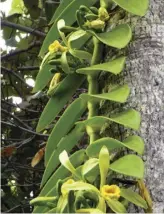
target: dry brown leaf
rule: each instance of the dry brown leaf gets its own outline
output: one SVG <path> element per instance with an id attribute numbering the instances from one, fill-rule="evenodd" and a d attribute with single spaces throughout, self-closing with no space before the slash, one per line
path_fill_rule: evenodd
<path id="1" fill-rule="evenodd" d="M 31 166 L 34 167 L 40 162 L 44 155 L 45 148 L 46 147 L 42 148 L 36 153 L 31 162 Z"/>
<path id="2" fill-rule="evenodd" d="M 9 157 L 15 152 L 16 148 L 13 146 L 9 146 L 7 147 L 2 149 L 1 152 L 1 157 Z"/>

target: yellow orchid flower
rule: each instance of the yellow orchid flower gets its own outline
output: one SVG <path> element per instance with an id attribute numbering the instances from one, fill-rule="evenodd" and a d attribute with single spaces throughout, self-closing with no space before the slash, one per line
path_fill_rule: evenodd
<path id="1" fill-rule="evenodd" d="M 105 185 L 103 186 L 102 186 L 101 190 L 101 194 L 104 198 L 119 199 L 120 195 L 120 191 L 121 192 L 119 187 L 116 185 Z"/>
<path id="2" fill-rule="evenodd" d="M 49 46 L 49 51 L 50 53 L 54 53 L 60 51 L 58 52 L 63 52 L 68 50 L 68 48 L 63 46 L 56 40 L 51 44 Z"/>

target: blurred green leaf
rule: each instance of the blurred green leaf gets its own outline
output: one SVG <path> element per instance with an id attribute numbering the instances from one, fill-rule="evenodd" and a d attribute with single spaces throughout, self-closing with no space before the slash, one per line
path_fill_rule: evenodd
<path id="1" fill-rule="evenodd" d="M 127 45 L 130 41 L 132 37 L 132 35 L 131 28 L 126 24 L 121 24 L 110 31 L 108 32 L 100 33 L 96 33 L 93 31 L 89 30 L 88 32 L 89 32 L 93 35 L 99 40 L 103 43 L 109 46 L 121 49 L 122 48 L 126 47 Z"/>
<path id="2" fill-rule="evenodd" d="M 147 0 L 136 0 L 138 1 L 134 0 L 112 0 L 121 7 L 129 12 L 130 12 L 136 15 L 143 16 L 144 16 L 147 10 L 149 5 L 149 1 Z"/>
<path id="3" fill-rule="evenodd" d="M 98 64 L 99 65 L 94 65 L 89 67 L 81 68 L 76 71 L 77 73 L 86 74 L 84 75 L 94 74 L 100 71 L 104 71 L 112 73 L 116 75 L 120 73 L 123 69 L 124 68 L 125 60 L 127 58 L 123 57 L 119 57 L 119 58 L 113 60 L 106 63 Z"/>
<path id="4" fill-rule="evenodd" d="M 124 188 L 124 190 L 122 187 L 121 192 L 121 196 L 129 201 L 134 204 L 145 209 L 149 208 L 148 207 L 146 202 L 140 195 L 129 188 L 127 189 Z"/>
<path id="5" fill-rule="evenodd" d="M 25 9 L 24 3 L 23 0 L 12 0 L 11 7 L 10 12 L 9 10 L 9 15 L 18 14 L 23 14 Z"/>
<path id="6" fill-rule="evenodd" d="M 135 136 L 130 136 L 126 138 L 123 142 L 121 142 L 115 139 L 107 137 L 103 138 L 97 140 L 92 144 L 87 147 L 86 152 L 89 157 L 97 157 L 102 147 L 105 146 L 107 147 L 109 151 L 111 151 L 115 149 L 125 148 L 125 147 L 134 151 L 142 155 L 144 150 L 144 143 L 142 139 L 138 136 L 134 135 Z"/>
<path id="7" fill-rule="evenodd" d="M 41 131 L 42 130 L 52 122 L 60 111 L 61 111 L 64 106 L 69 100 L 75 92 L 77 88 L 81 85 L 85 78 L 76 74 L 69 74 L 61 83 L 57 88 L 54 94 L 50 99 L 46 106 L 41 115 L 36 129 L 37 131 Z"/>
<path id="8" fill-rule="evenodd" d="M 54 68 L 54 66 L 47 63 L 43 65 L 38 73 L 36 78 L 35 85 L 32 92 L 34 93 L 39 91 L 43 89 L 51 79 L 52 78 L 54 74 L 51 71 L 52 68 Z"/>
<path id="9" fill-rule="evenodd" d="M 110 165 L 110 169 L 118 173 L 137 178 L 143 178 L 144 174 L 144 164 L 141 158 L 135 155 L 127 155 L 121 158 L 120 158 Z"/>
<path id="10" fill-rule="evenodd" d="M 96 101 L 98 102 L 102 100 L 106 100 L 118 102 L 122 103 L 126 102 L 127 99 L 129 95 L 130 91 L 129 87 L 127 86 L 129 85 L 125 85 L 121 86 L 118 86 L 113 89 L 108 93 L 98 94 L 81 94 L 80 97 L 81 98 L 87 101 L 93 102 L 91 101 Z"/>
<path id="11" fill-rule="evenodd" d="M 49 178 L 52 173 L 60 163 L 59 159 L 59 155 L 63 150 L 67 150 L 65 151 L 70 152 L 73 147 L 77 144 L 82 137 L 84 133 L 78 128 L 80 127 L 75 127 L 70 133 L 61 139 L 57 147 L 58 148 L 54 150 L 47 164 L 47 166 L 44 172 L 42 179 L 41 185 L 42 187 Z M 73 163 L 74 165 L 74 162 Z"/>
<path id="12" fill-rule="evenodd" d="M 106 200 L 108 205 L 111 209 L 113 211 L 116 213 L 127 213 L 127 212 L 123 204 L 120 202 L 116 200 L 108 198 L 107 200 Z"/>
<path id="13" fill-rule="evenodd" d="M 87 104 L 85 104 L 87 103 L 79 98 L 75 100 L 75 101 L 71 103 L 57 122 L 52 131 L 48 139 L 45 152 L 45 164 L 46 166 L 54 150 L 55 148 L 56 150 L 57 145 L 61 139 L 63 137 L 64 137 L 73 126 L 74 124 L 84 112 L 86 108 Z"/>
<path id="14" fill-rule="evenodd" d="M 96 130 L 100 130 L 102 126 L 103 126 L 105 122 L 114 122 L 122 125 L 126 127 L 131 128 L 135 130 L 138 130 L 140 126 L 140 122 L 141 118 L 139 112 L 138 112 L 133 109 L 130 109 L 123 112 L 112 115 L 108 118 L 109 117 L 100 116 L 96 116 L 86 120 L 75 123 L 82 127 L 83 129 L 87 126 L 89 126 Z"/>

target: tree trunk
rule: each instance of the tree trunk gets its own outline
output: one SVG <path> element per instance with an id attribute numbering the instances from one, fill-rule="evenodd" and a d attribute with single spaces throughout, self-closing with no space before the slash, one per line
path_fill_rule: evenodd
<path id="1" fill-rule="evenodd" d="M 145 183 L 151 194 L 153 202 L 153 212 L 164 213 L 164 0 L 150 0 L 149 10 L 144 18 L 136 18 L 136 16 L 128 15 L 126 22 L 136 26 L 134 26 L 133 40 L 129 46 L 127 56 L 126 68 L 124 72 L 124 81 L 128 83 L 131 90 L 131 94 L 129 99 L 127 105 L 141 112 L 142 118 L 141 128 L 139 135 L 145 140 L 145 153 L 143 159 L 145 162 Z M 109 51 L 107 55 L 110 55 Z M 111 83 L 111 77 L 109 83 Z"/>

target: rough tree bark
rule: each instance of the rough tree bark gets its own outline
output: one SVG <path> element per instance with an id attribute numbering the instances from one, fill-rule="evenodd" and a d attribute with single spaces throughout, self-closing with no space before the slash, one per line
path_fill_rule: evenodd
<path id="1" fill-rule="evenodd" d="M 124 72 L 124 81 L 128 83 L 131 89 L 131 94 L 127 105 L 140 111 L 142 116 L 142 121 L 139 135 L 145 140 L 145 154 L 143 158 L 145 162 L 145 183 L 149 190 L 153 200 L 153 213 L 164 213 L 164 0 L 150 0 L 149 10 L 145 17 L 139 18 L 129 15 L 126 22 L 134 26 L 134 37 L 128 49 L 126 68 Z M 139 212 L 136 209 L 135 212 Z"/>
<path id="2" fill-rule="evenodd" d="M 134 32 L 135 38 L 129 49 L 129 60 L 127 63 L 127 74 L 126 78 L 130 84 L 132 90 L 131 103 L 132 105 L 136 103 L 139 111 L 140 109 L 142 116 L 142 120 L 140 133 L 145 141 L 145 154 L 144 158 L 146 170 L 145 175 L 145 181 L 147 186 L 150 191 L 153 201 L 153 211 L 164 213 L 164 0 L 151 0 L 149 10 L 145 17 L 137 21 Z"/>

